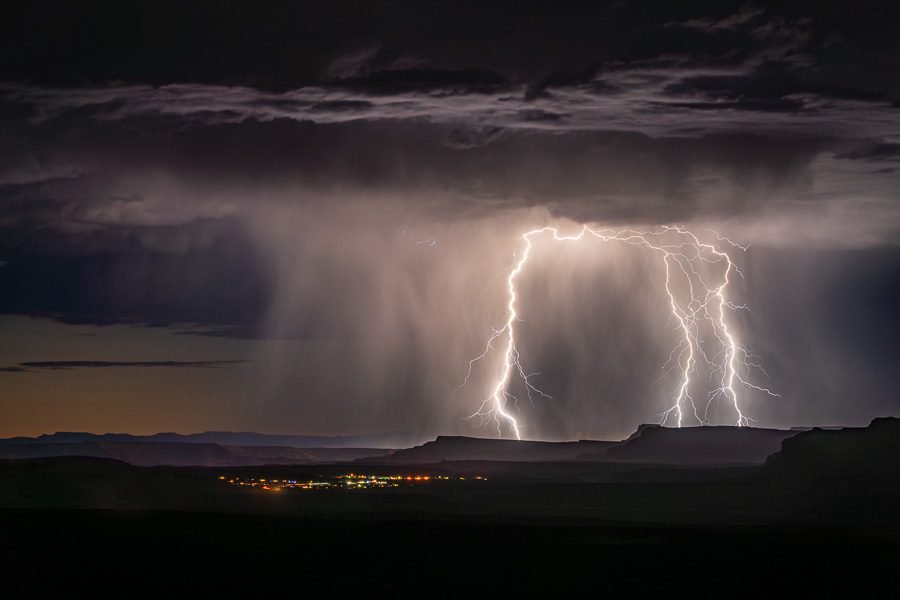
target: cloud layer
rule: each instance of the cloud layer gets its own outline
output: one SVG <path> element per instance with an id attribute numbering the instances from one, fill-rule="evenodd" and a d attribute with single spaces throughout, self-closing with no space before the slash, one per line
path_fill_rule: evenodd
<path id="1" fill-rule="evenodd" d="M 803 403 L 756 406 L 768 425 L 870 418 L 891 404 L 875 391 L 893 385 L 880 373 L 897 351 L 858 332 L 894 323 L 900 191 L 900 51 L 888 8 L 864 2 L 847 6 L 686 3 L 639 9 L 624 3 L 600 3 L 576 15 L 552 8 L 522 7 L 514 15 L 501 5 L 420 7 L 417 3 L 374 12 L 352 5 L 283 8 L 277 20 L 246 7 L 215 7 L 217 19 L 135 3 L 136 22 L 109 29 L 106 9 L 74 16 L 69 6 L 58 6 L 58 21 L 21 7 L 0 42 L 0 313 L 52 318 L 62 323 L 166 328 L 174 341 L 259 344 L 253 382 L 274 425 L 334 432 L 336 428 L 473 432 L 462 417 L 480 402 L 480 388 L 455 393 L 461 370 L 502 314 L 502 278 L 523 229 L 539 225 L 683 223 L 713 240 L 712 227 L 751 246 L 740 258 L 747 280 L 736 285 L 760 310 L 735 317 L 751 347 L 759 347 L 777 387 Z M 548 248 L 522 299 L 530 314 L 524 338 L 559 402 L 530 408 L 534 435 L 555 438 L 623 432 L 654 416 L 666 391 L 648 374 L 672 333 L 658 318 L 658 271 L 646 258 L 610 246 L 561 256 Z M 86 349 L 83 355 L 61 363 L 11 358 L 7 370 L 100 366 Z M 852 393 L 862 398 L 854 410 L 840 400 Z"/>

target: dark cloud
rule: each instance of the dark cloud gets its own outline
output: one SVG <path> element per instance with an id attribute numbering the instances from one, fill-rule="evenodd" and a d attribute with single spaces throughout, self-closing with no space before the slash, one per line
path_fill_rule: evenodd
<path id="1" fill-rule="evenodd" d="M 375 72 L 362 76 L 343 79 L 333 82 L 335 86 L 361 90 L 368 93 L 383 94 L 425 91 L 432 93 L 441 92 L 451 94 L 484 93 L 495 93 L 508 88 L 508 81 L 501 75 L 486 69 L 474 68 L 453 70 L 419 67 L 410 69 L 397 69 Z"/>
<path id="2" fill-rule="evenodd" d="M 655 59 L 665 55 L 687 55 L 694 60 L 738 64 L 752 56 L 783 57 L 786 52 L 811 54 L 828 76 L 897 86 L 883 77 L 897 43 L 894 31 L 897 7 L 882 1 L 839 2 L 747 3 L 743 1 L 652 3 L 596 2 L 575 11 L 562 10 L 550 3 L 534 4 L 511 11 L 505 3 L 486 2 L 468 6 L 442 2 L 425 5 L 409 0 L 373 12 L 361 1 L 342 1 L 303 6 L 279 1 L 266 12 L 251 3 L 193 3 L 190 8 L 142 1 L 130 3 L 128 12 L 97 5 L 89 8 L 68 2 L 46 2 L 39 5 L 21 4 L 7 12 L 0 41 L 0 79 L 50 84 L 100 84 L 113 81 L 242 85 L 265 89 L 289 90 L 327 80 L 348 79 L 415 66 L 451 71 L 484 68 L 512 81 L 538 82 L 557 73 L 583 74 L 595 65 Z M 848 72 L 846 62 L 866 59 L 876 72 Z M 561 76 L 567 86 L 573 79 Z"/>
<path id="3" fill-rule="evenodd" d="M 857 89 L 819 82 L 804 80 L 803 72 L 783 63 L 767 63 L 746 74 L 734 75 L 710 75 L 694 77 L 687 77 L 666 87 L 665 93 L 674 96 L 679 96 L 699 94 L 711 98 L 729 99 L 790 100 L 793 96 L 795 102 L 801 103 L 800 96 L 807 94 L 834 99 L 882 102 L 887 99 L 881 92 Z"/>
<path id="4" fill-rule="evenodd" d="M 870 144 L 852 151 L 841 153 L 836 155 L 837 157 L 852 160 L 896 160 L 900 159 L 900 143 L 878 143 L 874 144 Z"/>
<path id="5" fill-rule="evenodd" d="M 525 89 L 524 100 L 533 100 L 542 96 L 546 96 L 545 92 L 553 88 L 580 86 L 589 86 L 592 93 L 614 93 L 619 89 L 597 78 L 600 65 L 592 64 L 581 68 L 558 71 L 550 73 L 531 83 Z"/>
<path id="6" fill-rule="evenodd" d="M 702 17 L 690 19 L 680 23 L 672 23 L 668 26 L 691 28 L 699 29 L 705 31 L 710 31 L 734 29 L 750 25 L 762 19 L 765 14 L 765 10 L 748 3 L 741 6 L 738 12 L 725 16 Z"/>
<path id="7" fill-rule="evenodd" d="M 56 318 L 66 323 L 107 325 L 114 323 L 168 325 L 176 323 L 229 324 L 234 331 L 251 329 L 258 325 L 271 289 L 266 270 L 260 267 L 258 253 L 233 221 L 223 220 L 213 224 L 191 223 L 174 228 L 110 225 L 79 231 L 40 232 L 41 225 L 13 228 L 0 246 L 8 264 L 0 268 L 0 289 L 4 290 L 0 304 L 0 312 Z M 208 243 L 198 243 L 198 236 L 208 235 Z M 208 226 L 212 228 L 205 235 L 201 231 Z"/>
<path id="8" fill-rule="evenodd" d="M 326 101 L 318 103 L 312 105 L 311 109 L 315 111 L 358 111 L 371 108 L 372 104 L 369 102 L 358 100 L 334 100 L 332 101 Z"/>
<path id="9" fill-rule="evenodd" d="M 774 99 L 742 99 L 734 101 L 715 101 L 675 102 L 658 102 L 657 106 L 669 108 L 684 108 L 696 110 L 714 111 L 733 110 L 758 111 L 795 112 L 804 109 L 804 103 L 798 100 L 782 98 Z"/>

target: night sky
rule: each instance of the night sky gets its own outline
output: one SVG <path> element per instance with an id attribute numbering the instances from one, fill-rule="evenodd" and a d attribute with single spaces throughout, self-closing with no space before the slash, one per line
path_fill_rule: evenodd
<path id="1" fill-rule="evenodd" d="M 394 432 L 496 435 L 496 428 L 466 419 L 484 399 L 497 364 L 487 359 L 460 390 L 467 366 L 505 316 L 504 274 L 521 248 L 521 232 L 548 224 L 574 231 L 583 223 L 650 229 L 678 223 L 709 238 L 711 228 L 749 249 L 730 248 L 744 276 L 734 282 L 733 328 L 766 372 L 758 376 L 780 398 L 747 391 L 743 404 L 758 426 L 863 425 L 876 416 L 899 415 L 900 309 L 900 15 L 890 2 L 619 2 L 577 8 L 564 3 L 348 2 L 306 3 L 12 3 L 0 18 L 0 437 L 64 431 L 127 432 L 234 430 L 322 435 Z M 640 250 L 600 244 L 563 247 L 542 243 L 521 283 L 520 349 L 524 365 L 552 398 L 519 403 L 525 436 L 537 439 L 616 438 L 658 418 L 674 383 L 662 369 L 675 340 L 657 263 Z"/>

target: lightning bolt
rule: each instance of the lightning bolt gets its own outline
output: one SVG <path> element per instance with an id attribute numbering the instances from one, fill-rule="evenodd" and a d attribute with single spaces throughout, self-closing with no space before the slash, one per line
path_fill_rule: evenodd
<path id="1" fill-rule="evenodd" d="M 738 392 L 740 386 L 778 397 L 773 391 L 750 382 L 749 375 L 752 368 L 763 370 L 753 360 L 753 354 L 739 344 L 728 323 L 727 315 L 732 311 L 747 308 L 732 303 L 726 295 L 732 276 L 741 274 L 729 255 L 717 245 L 703 242 L 693 233 L 680 226 L 665 226 L 653 231 L 598 229 L 585 225 L 574 235 L 563 235 L 555 226 L 534 229 L 520 235 L 525 247 L 515 258 L 506 278 L 506 319 L 501 327 L 493 329 L 481 354 L 469 361 L 466 376 L 460 388 L 467 384 L 475 364 L 499 349 L 501 366 L 488 395 L 470 419 L 480 418 L 484 422 L 495 421 L 500 437 L 505 429 L 521 440 L 522 429 L 510 408 L 518 406 L 518 399 L 508 390 L 514 373 L 522 379 L 530 401 L 533 393 L 551 398 L 532 384 L 531 378 L 540 373 L 526 373 L 520 360 L 515 326 L 519 319 L 517 281 L 527 264 L 537 238 L 549 235 L 553 241 L 571 243 L 588 238 L 646 248 L 660 257 L 664 266 L 666 294 L 671 312 L 680 334 L 680 341 L 670 354 L 667 373 L 677 368 L 680 373 L 679 382 L 673 394 L 673 404 L 659 415 L 662 426 L 673 420 L 679 428 L 688 417 L 703 425 L 709 424 L 708 415 L 710 406 L 720 399 L 729 402 L 735 413 L 735 426 L 749 425 L 752 420 L 741 409 Z M 701 361 L 716 380 L 716 387 L 708 393 L 702 415 L 691 392 L 693 375 Z M 748 249 L 713 231 L 717 242 L 742 251 Z M 701 335 L 701 329 L 710 331 L 719 352 L 713 354 Z M 679 294 L 673 287 L 674 278 L 681 278 L 687 293 Z M 704 274 L 707 270 L 716 273 L 716 284 L 707 283 Z"/>

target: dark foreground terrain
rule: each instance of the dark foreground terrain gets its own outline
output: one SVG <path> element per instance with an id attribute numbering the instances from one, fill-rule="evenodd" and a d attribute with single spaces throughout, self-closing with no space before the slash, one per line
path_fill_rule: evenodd
<path id="1" fill-rule="evenodd" d="M 622 597 L 694 596 L 763 597 L 896 596 L 900 543 L 900 422 L 883 418 L 866 429 L 804 432 L 785 440 L 780 451 L 758 466 L 695 466 L 570 460 L 553 462 L 451 461 L 418 465 L 377 464 L 279 465 L 256 467 L 139 467 L 108 459 L 65 457 L 0 462 L 0 548 L 4 597 L 34 597 L 54 591 L 67 598 L 81 592 L 118 596 L 152 592 L 171 596 L 217 592 L 256 597 L 268 594 L 359 596 L 413 595 L 420 596 L 509 597 L 515 595 Z M 379 476 L 397 487 L 344 489 L 340 476 L 363 471 L 372 482 Z M 306 490 L 290 486 L 311 480 L 332 486 Z"/>

